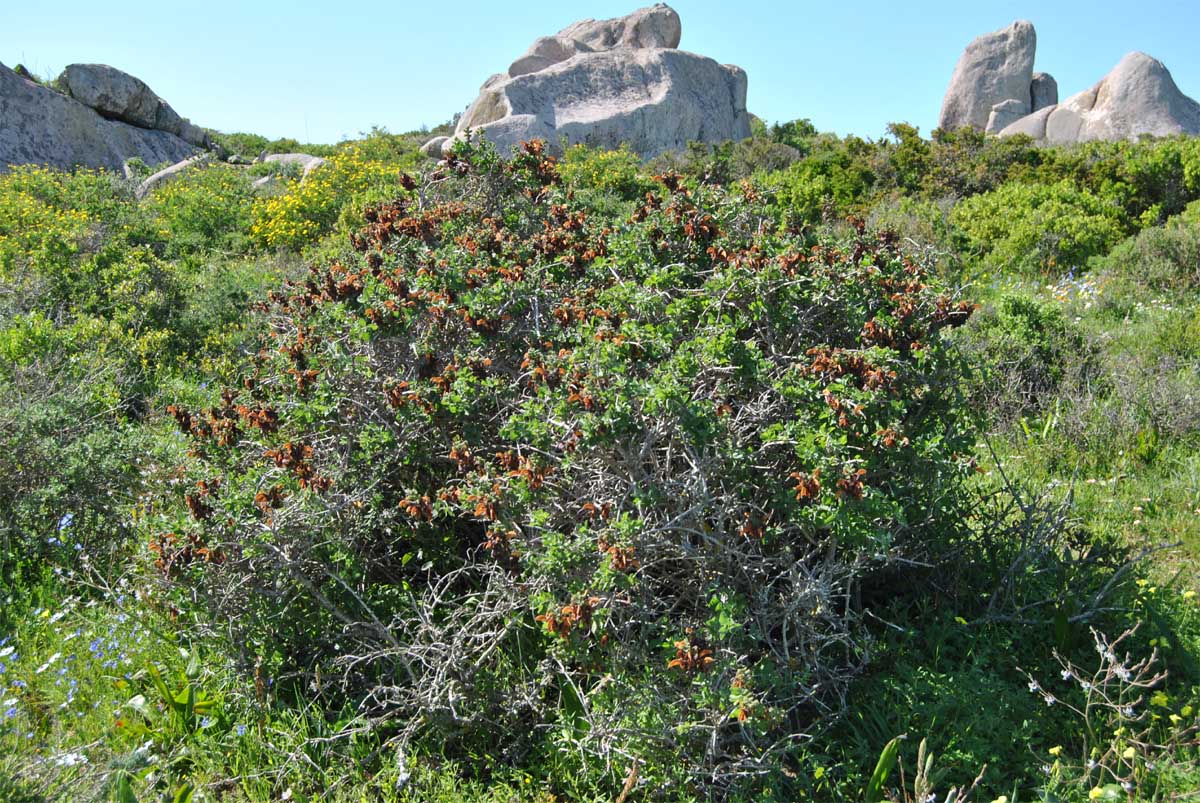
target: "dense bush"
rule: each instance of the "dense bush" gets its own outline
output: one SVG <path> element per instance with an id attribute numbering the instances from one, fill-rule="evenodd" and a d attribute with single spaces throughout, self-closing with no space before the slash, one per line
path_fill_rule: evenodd
<path id="1" fill-rule="evenodd" d="M 247 375 L 207 410 L 171 408 L 198 459 L 186 462 L 175 517 L 160 519 L 154 542 L 162 570 L 233 627 L 250 650 L 284 655 L 292 669 L 321 664 L 390 727 L 466 756 L 488 744 L 510 762 L 530 755 L 600 777 L 640 760 L 650 781 L 735 785 L 774 771 L 816 714 L 833 706 L 863 656 L 854 598 L 875 570 L 903 557 L 934 558 L 963 535 L 962 479 L 970 473 L 972 429 L 955 389 L 959 366 L 938 330 L 966 321 L 973 307 L 948 295 L 886 234 L 819 243 L 769 234 L 770 209 L 754 195 L 686 185 L 665 175 L 629 220 L 604 218 L 561 187 L 557 166 L 535 143 L 509 165 L 465 146 L 419 188 L 367 212 L 368 227 L 352 238 L 359 255 L 324 265 L 270 304 L 274 332 Z"/>
<path id="2" fill-rule="evenodd" d="M 979 385 L 973 395 L 997 424 L 1009 425 L 1022 416 L 1039 411 L 1061 394 L 1065 382 L 1085 384 L 1096 371 L 1095 356 L 1083 333 L 1066 318 L 1060 305 L 1017 294 L 1006 294 L 985 307 L 960 334 L 957 341 L 977 364 Z"/>
<path id="3" fill-rule="evenodd" d="M 367 157 L 353 147 L 328 157 L 326 164 L 315 170 L 304 180 L 292 179 L 286 192 L 261 199 L 254 208 L 250 233 L 256 242 L 267 247 L 299 249 L 315 242 L 333 229 L 344 207 L 356 207 L 393 192 L 402 168 L 398 165 Z"/>
<path id="4" fill-rule="evenodd" d="M 1130 282 L 1155 291 L 1188 291 L 1200 289 L 1200 224 L 1182 215 L 1163 225 L 1145 229 L 1121 243 L 1105 256 L 1094 261 L 1093 269 L 1102 271 L 1114 280 Z"/>
<path id="5" fill-rule="evenodd" d="M 1055 274 L 1084 269 L 1090 257 L 1106 253 L 1124 234 L 1117 209 L 1105 205 L 1100 199 L 1064 180 L 1052 185 L 1015 182 L 1005 184 L 995 190 L 963 200 L 954 210 L 953 221 L 963 231 L 969 248 L 992 268 L 1027 275 Z"/>

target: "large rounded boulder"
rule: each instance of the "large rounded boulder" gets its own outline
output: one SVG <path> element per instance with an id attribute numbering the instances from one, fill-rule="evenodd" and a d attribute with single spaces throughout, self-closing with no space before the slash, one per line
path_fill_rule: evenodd
<path id="1" fill-rule="evenodd" d="M 554 148 L 562 141 L 612 148 L 625 145 L 645 158 L 684 147 L 690 142 L 716 143 L 750 136 L 749 116 L 746 109 L 747 75 L 740 68 L 677 49 L 682 27 L 677 13 L 662 3 L 612 20 L 578 22 L 549 37 L 540 38 L 502 74 L 493 75 L 482 87 L 479 95 L 460 119 L 454 136 L 440 145 L 444 150 L 475 132 L 495 144 L 503 156 L 523 140 L 544 139 Z"/>

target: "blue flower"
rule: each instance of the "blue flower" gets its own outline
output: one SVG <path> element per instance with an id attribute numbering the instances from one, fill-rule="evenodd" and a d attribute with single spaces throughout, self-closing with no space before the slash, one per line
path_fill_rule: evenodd
<path id="1" fill-rule="evenodd" d="M 206 716 L 201 718 L 200 727 L 202 729 L 210 727 L 214 721 L 209 717 Z"/>
<path id="2" fill-rule="evenodd" d="M 74 513 L 68 512 L 61 517 L 58 523 L 58 531 L 61 531 L 70 527 L 75 519 Z"/>
<path id="3" fill-rule="evenodd" d="M 247 729 L 246 725 L 242 724 L 238 724 L 235 729 L 238 736 L 245 736 Z"/>
<path id="4" fill-rule="evenodd" d="M 5 719 L 10 719 L 16 716 L 17 712 L 16 706 L 10 706 L 4 713 Z"/>

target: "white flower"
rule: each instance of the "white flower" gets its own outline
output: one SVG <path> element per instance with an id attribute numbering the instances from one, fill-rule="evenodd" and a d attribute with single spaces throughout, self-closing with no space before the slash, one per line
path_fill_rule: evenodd
<path id="1" fill-rule="evenodd" d="M 1073 675 L 1072 671 L 1068 668 L 1069 669 L 1065 669 L 1061 672 L 1061 676 L 1063 680 L 1067 680 L 1071 679 Z"/>
<path id="2" fill-rule="evenodd" d="M 35 674 L 40 674 L 44 672 L 48 669 L 61 657 L 61 653 L 56 652 L 40 667 L 36 670 Z"/>
<path id="3" fill-rule="evenodd" d="M 0 659 L 4 658 L 12 654 L 15 650 L 15 646 L 7 646 L 0 649 Z"/>
<path id="4" fill-rule="evenodd" d="M 74 766 L 80 764 L 87 764 L 88 760 L 86 756 L 81 753 L 72 752 L 70 753 L 62 754 L 54 758 L 54 761 L 57 766 Z"/>

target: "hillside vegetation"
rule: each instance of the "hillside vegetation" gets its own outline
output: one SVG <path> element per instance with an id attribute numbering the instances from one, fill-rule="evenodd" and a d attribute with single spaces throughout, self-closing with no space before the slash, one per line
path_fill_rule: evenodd
<path id="1" fill-rule="evenodd" d="M 321 150 L 327 164 L 266 194 L 250 186 L 262 169 L 219 164 L 191 171 L 137 202 L 133 183 L 106 173 L 18 167 L 0 178 L 0 751 L 0 801 L 243 801 L 1181 800 L 1200 785 L 1200 139 L 1035 148 L 1029 140 L 893 127 L 882 141 L 834 137 L 799 121 L 758 130 L 747 141 L 640 160 L 633 153 L 529 143 L 507 161 L 487 146 L 461 143 L 440 163 L 417 154 L 414 137 L 373 134 Z M 274 146 L 249 134 L 226 140 L 246 156 Z"/>

